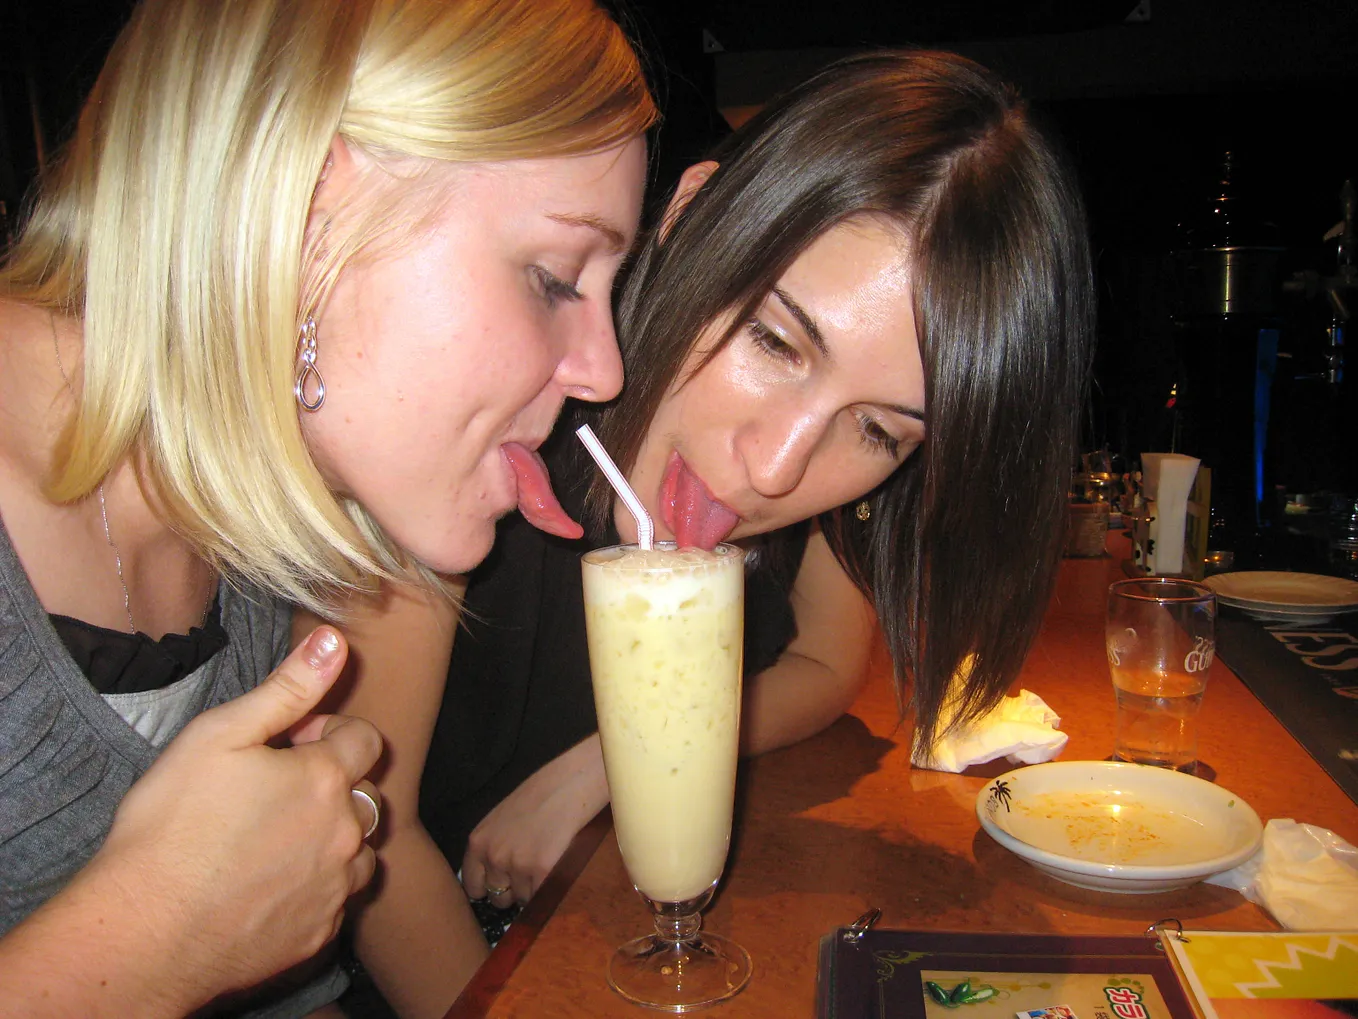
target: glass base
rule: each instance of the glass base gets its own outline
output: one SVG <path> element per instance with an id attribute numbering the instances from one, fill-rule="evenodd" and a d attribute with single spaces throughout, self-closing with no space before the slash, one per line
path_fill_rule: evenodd
<path id="1" fill-rule="evenodd" d="M 1110 760 L 1153 767 L 1159 767 L 1191 775 L 1197 774 L 1199 763 L 1195 758 L 1179 763 L 1169 759 L 1128 751 L 1115 751 Z"/>
<path id="2" fill-rule="evenodd" d="M 697 932 L 692 937 L 679 941 L 668 940 L 653 934 L 628 942 L 616 951 L 610 960 L 608 978 L 610 986 L 623 997 L 636 1004 L 671 1013 L 683 1013 L 708 1007 L 729 999 L 742 990 L 750 978 L 752 966 L 749 955 L 741 946 L 721 936 L 706 932 Z"/>

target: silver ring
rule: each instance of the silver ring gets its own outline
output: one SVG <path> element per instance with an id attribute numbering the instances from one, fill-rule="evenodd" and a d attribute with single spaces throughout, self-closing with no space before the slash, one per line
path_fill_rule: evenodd
<path id="1" fill-rule="evenodd" d="M 352 788 L 351 793 L 356 800 L 360 799 L 368 804 L 372 811 L 372 819 L 361 837 L 365 840 L 375 832 L 380 822 L 380 806 L 378 800 L 364 789 Z"/>
<path id="2" fill-rule="evenodd" d="M 504 887 L 487 884 L 485 889 L 488 898 L 497 897 L 508 893 L 511 889 L 508 885 Z"/>

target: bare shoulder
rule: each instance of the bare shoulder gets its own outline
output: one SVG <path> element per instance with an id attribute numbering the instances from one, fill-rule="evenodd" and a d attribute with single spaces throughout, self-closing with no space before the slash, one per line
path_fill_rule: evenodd
<path id="1" fill-rule="evenodd" d="M 790 649 L 826 662 L 837 661 L 848 654 L 852 661 L 848 665 L 851 672 L 858 672 L 861 647 L 866 647 L 875 619 L 871 604 L 850 578 L 831 550 L 824 536 L 817 529 L 809 538 L 805 554 L 793 587 L 791 600 L 798 627 L 798 636 Z"/>
<path id="2" fill-rule="evenodd" d="M 346 673 L 333 689 L 325 709 L 361 715 L 375 721 L 377 716 L 402 718 L 412 711 L 418 718 L 440 698 L 459 617 L 457 594 L 465 590 L 465 582 L 451 584 L 451 597 L 410 584 L 384 584 L 377 595 L 352 597 L 332 622 L 344 633 L 351 653 Z M 293 620 L 293 643 L 302 641 L 322 619 L 302 609 L 296 609 Z"/>
<path id="3" fill-rule="evenodd" d="M 835 556 L 820 528 L 816 525 L 810 534 L 802 561 L 794 582 L 793 594 L 794 602 L 805 606 L 827 601 L 837 604 L 845 601 L 860 610 L 866 601 Z"/>

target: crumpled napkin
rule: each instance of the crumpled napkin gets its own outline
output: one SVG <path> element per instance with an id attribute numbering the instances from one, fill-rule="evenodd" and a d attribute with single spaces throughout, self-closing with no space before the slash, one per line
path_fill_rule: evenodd
<path id="1" fill-rule="evenodd" d="M 1267 910 L 1284 927 L 1295 930 L 1350 930 L 1358 923 L 1358 849 L 1330 830 L 1288 819 L 1271 819 L 1265 825 L 1261 849 L 1247 861 L 1233 869 L 1206 878 L 1206 883 L 1232 888 Z"/>
<path id="2" fill-rule="evenodd" d="M 912 752 L 912 763 L 915 767 L 957 773 L 972 765 L 988 762 L 1003 756 L 1016 764 L 1031 764 L 1052 760 L 1064 748 L 1069 736 L 1058 729 L 1061 719 L 1039 696 L 1022 688 L 1017 696 L 1006 697 L 992 711 L 965 728 L 954 730 L 936 742 L 930 754 L 916 742 Z"/>

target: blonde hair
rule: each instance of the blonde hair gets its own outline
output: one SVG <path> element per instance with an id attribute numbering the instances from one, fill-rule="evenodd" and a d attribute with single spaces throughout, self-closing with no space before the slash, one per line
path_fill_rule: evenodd
<path id="1" fill-rule="evenodd" d="M 591 0 L 143 0 L 115 44 L 61 161 L 53 168 L 0 277 L 0 293 L 83 319 L 85 352 L 80 406 L 60 445 L 47 493 L 59 502 L 84 498 L 124 457 L 134 456 L 173 526 L 214 565 L 316 611 L 327 611 L 345 589 L 420 571 L 357 506 L 346 505 L 326 487 L 303 441 L 292 390 L 299 325 L 321 302 L 345 263 L 390 229 L 392 207 L 413 204 L 421 175 L 394 176 L 331 236 L 308 230 L 308 211 L 334 137 L 394 164 L 424 161 L 483 162 L 580 154 L 606 149 L 644 132 L 656 115 L 639 63 L 620 28 Z"/>

